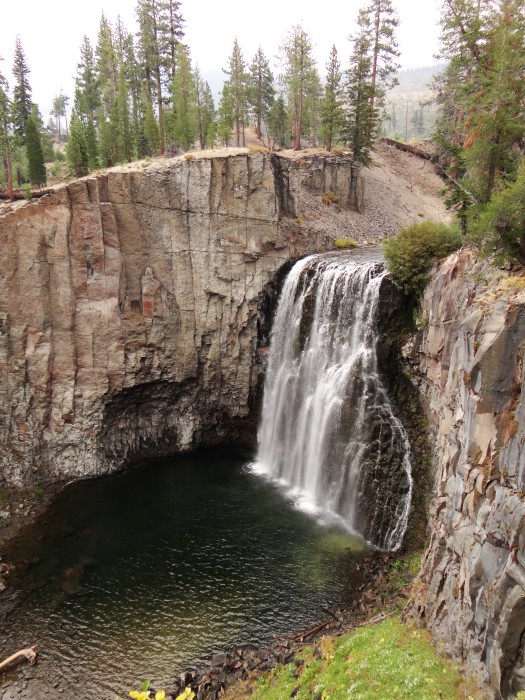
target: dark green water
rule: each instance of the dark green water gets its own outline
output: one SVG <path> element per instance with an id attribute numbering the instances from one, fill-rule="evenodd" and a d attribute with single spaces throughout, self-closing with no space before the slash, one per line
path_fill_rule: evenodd
<path id="1" fill-rule="evenodd" d="M 274 635 L 304 629 L 326 617 L 322 607 L 338 608 L 350 599 L 356 586 L 356 563 L 365 550 L 361 541 L 334 527 L 321 526 L 292 506 L 274 485 L 248 471 L 249 454 L 240 450 L 221 448 L 163 460 L 111 477 L 74 484 L 61 493 L 35 526 L 21 535 L 8 552 L 9 561 L 30 563 L 14 582 L 22 590 L 21 601 L 5 622 L 2 638 L 6 653 L 37 641 L 42 653 L 24 697 L 40 700 L 40 682 L 58 679 L 63 697 L 99 699 L 123 697 L 147 677 L 164 688 L 178 670 L 206 659 L 210 653 L 249 643 L 268 644 Z"/>

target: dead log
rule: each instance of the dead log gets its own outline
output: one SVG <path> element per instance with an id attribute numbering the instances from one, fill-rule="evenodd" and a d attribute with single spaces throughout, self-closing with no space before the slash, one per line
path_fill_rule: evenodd
<path id="1" fill-rule="evenodd" d="M 35 644 L 34 646 L 27 648 L 21 650 L 10 656 L 0 663 L 0 670 L 2 670 L 9 665 L 15 661 L 19 659 L 24 659 L 29 662 L 30 665 L 34 665 L 36 661 L 37 657 L 37 648 Z"/>
<path id="2" fill-rule="evenodd" d="M 394 147 L 399 150 L 410 153 L 426 160 L 431 160 L 431 156 L 424 151 L 408 144 L 396 141 L 385 137 L 381 139 L 381 143 Z"/>
<path id="3" fill-rule="evenodd" d="M 22 200 L 26 198 L 25 193 L 21 190 L 13 190 L 11 197 L 8 192 L 0 192 L 0 200 L 8 200 L 12 201 L 17 200 Z M 36 190 L 31 192 L 31 198 L 40 198 L 46 195 L 54 193 L 55 190 L 52 188 L 47 188 L 45 189 Z"/>

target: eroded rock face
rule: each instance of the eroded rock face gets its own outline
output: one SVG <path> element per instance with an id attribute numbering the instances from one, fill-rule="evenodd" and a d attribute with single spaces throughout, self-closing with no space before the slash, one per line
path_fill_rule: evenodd
<path id="1" fill-rule="evenodd" d="M 426 397 L 435 438 L 434 451 L 437 475 L 436 494 L 431 506 L 431 541 L 423 564 L 422 583 L 411 612 L 419 616 L 455 657 L 462 659 L 471 670 L 481 671 L 490 682 L 496 697 L 507 696 L 525 688 L 525 503 L 523 495 L 525 472 L 525 405 L 523 401 L 525 336 L 525 278 L 484 268 L 467 252 L 453 254 L 438 268 L 425 292 L 421 318 L 424 328 L 405 352 L 419 372 L 421 391 Z"/>
<path id="2" fill-rule="evenodd" d="M 332 189 L 342 198 L 351 177 L 351 162 L 333 156 L 321 167 L 316 159 L 292 162 L 278 156 L 246 153 L 229 157 L 179 158 L 144 170 L 113 171 L 74 182 L 50 196 L 4 215 L 0 220 L 2 255 L 0 263 L 0 436 L 3 479 L 18 485 L 110 472 L 133 458 L 189 449 L 207 443 L 237 436 L 240 421 L 248 416 L 258 376 L 256 357 L 258 311 L 264 287 L 289 259 L 332 247 L 332 237 L 312 232 L 293 221 L 299 209 L 301 187 Z"/>

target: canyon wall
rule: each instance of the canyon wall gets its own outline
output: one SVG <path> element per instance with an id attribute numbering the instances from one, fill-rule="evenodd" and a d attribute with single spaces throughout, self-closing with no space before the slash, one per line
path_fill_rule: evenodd
<path id="1" fill-rule="evenodd" d="M 525 278 L 522 273 L 506 273 L 475 262 L 468 251 L 453 254 L 436 270 L 426 290 L 419 320 L 421 330 L 404 352 L 426 402 L 434 451 L 436 481 L 431 510 L 431 537 L 409 614 L 423 620 L 446 650 L 489 681 L 495 697 L 508 697 L 525 688 L 525 511 L 524 490 L 525 468 L 525 418 L 523 357 L 525 352 Z"/>
<path id="2" fill-rule="evenodd" d="M 0 263 L 0 456 L 3 480 L 12 485 L 27 485 L 109 472 L 134 459 L 194 448 L 200 445 L 238 437 L 246 427 L 258 382 L 257 346 L 259 309 L 263 301 L 265 287 L 288 260 L 333 247 L 333 235 L 311 231 L 300 218 L 302 193 L 319 194 L 332 190 L 344 206 L 350 191 L 352 164 L 347 157 L 329 156 L 292 159 L 249 152 L 174 159 L 113 170 L 73 182 L 42 199 L 0 211 L 1 258 Z"/>

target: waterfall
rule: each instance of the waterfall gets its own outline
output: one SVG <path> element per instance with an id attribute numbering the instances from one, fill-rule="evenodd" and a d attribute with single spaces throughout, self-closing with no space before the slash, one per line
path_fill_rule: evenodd
<path id="1" fill-rule="evenodd" d="M 396 415 L 378 372 L 376 319 L 379 311 L 379 292 L 385 273 L 381 262 L 355 263 L 349 257 L 311 256 L 295 264 L 285 281 L 271 335 L 256 470 L 281 481 L 316 507 L 340 515 L 349 527 L 374 545 L 383 549 L 397 549 L 401 544 L 407 525 L 412 489 L 410 450 L 407 434 Z"/>

